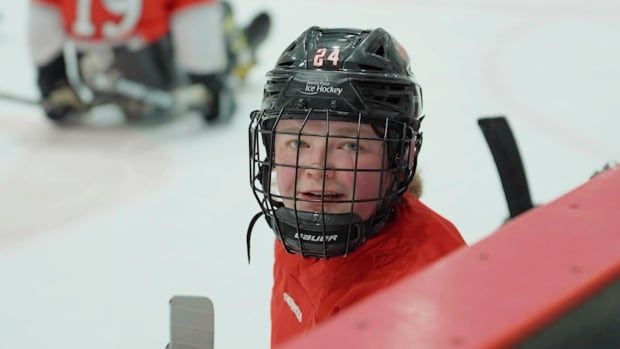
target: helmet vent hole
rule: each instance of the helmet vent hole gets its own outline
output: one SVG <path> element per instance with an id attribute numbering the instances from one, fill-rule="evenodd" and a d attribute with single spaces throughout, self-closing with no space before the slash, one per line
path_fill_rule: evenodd
<path id="1" fill-rule="evenodd" d="M 409 88 L 407 86 L 403 86 L 395 85 L 394 86 L 390 86 L 390 90 L 395 91 L 404 91 Z"/>
<path id="2" fill-rule="evenodd" d="M 289 52 L 294 50 L 296 47 L 296 43 L 297 45 L 296 41 L 292 42 L 285 50 L 285 52 Z"/>
<path id="3" fill-rule="evenodd" d="M 371 65 L 365 64 L 359 64 L 359 68 L 363 70 L 370 71 L 383 71 L 384 69 L 383 67 L 379 67 Z"/>
<path id="4" fill-rule="evenodd" d="M 400 98 L 396 97 L 390 97 L 386 99 L 386 103 L 387 102 L 391 104 L 399 104 L 400 100 Z"/>
<path id="5" fill-rule="evenodd" d="M 380 45 L 375 51 L 374 54 L 378 55 L 382 57 L 385 57 L 385 54 L 384 45 Z"/>
<path id="6" fill-rule="evenodd" d="M 287 68 L 293 67 L 294 61 L 291 60 L 289 61 L 280 62 L 276 65 L 279 67 L 289 67 Z"/>

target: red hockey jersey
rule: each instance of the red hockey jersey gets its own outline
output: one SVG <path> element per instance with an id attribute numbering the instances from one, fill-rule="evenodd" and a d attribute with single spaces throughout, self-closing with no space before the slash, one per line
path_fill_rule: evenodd
<path id="1" fill-rule="evenodd" d="M 102 41 L 122 41 L 132 37 L 138 38 L 147 43 L 153 42 L 160 38 L 168 32 L 172 13 L 182 8 L 196 4 L 204 4 L 213 3 L 215 0 L 33 0 L 39 3 L 55 6 L 61 11 L 64 29 L 74 40 L 95 42 Z"/>
<path id="2" fill-rule="evenodd" d="M 325 260 L 321 259 L 307 258 L 287 253 L 280 242 L 276 242 L 274 272 L 274 282 L 271 305 L 272 333 L 271 342 L 274 347 L 328 319 L 335 314 L 378 290 L 390 286 L 402 278 L 426 266 L 465 244 L 463 239 L 455 227 L 448 221 L 422 203 L 412 195 L 407 193 L 397 208 L 392 220 L 379 235 L 369 240 L 357 250 L 347 257 L 339 257 Z"/>

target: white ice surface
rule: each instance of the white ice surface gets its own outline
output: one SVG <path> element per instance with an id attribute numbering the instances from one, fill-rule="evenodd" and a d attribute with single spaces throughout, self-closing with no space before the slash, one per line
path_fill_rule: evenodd
<path id="1" fill-rule="evenodd" d="M 619 120 L 620 42 L 619 1 L 532 0 L 512 1 L 474 0 L 406 1 L 235 1 L 241 22 L 260 9 L 268 9 L 274 17 L 274 30 L 260 54 L 260 63 L 239 95 L 239 109 L 232 126 L 205 128 L 197 117 L 155 127 L 127 127 L 102 111 L 92 123 L 80 129 L 61 130 L 47 123 L 39 109 L 0 101 L 0 348 L 163 348 L 168 340 L 168 299 L 176 293 L 209 296 L 215 304 L 216 348 L 267 348 L 269 341 L 269 303 L 273 234 L 262 221 L 255 228 L 251 266 L 245 260 L 245 234 L 248 221 L 257 208 L 249 188 L 246 131 L 250 111 L 259 106 L 264 75 L 279 54 L 298 34 L 311 25 L 349 27 L 385 27 L 409 50 L 417 77 L 423 86 L 427 117 L 423 126 L 425 139 L 419 167 L 425 181 L 424 201 L 458 225 L 469 244 L 488 236 L 506 217 L 507 210 L 493 161 L 475 121 L 479 116 L 507 114 L 522 152 L 535 203 L 546 203 L 586 181 L 603 163 L 620 158 Z M 33 98 L 37 96 L 25 41 L 26 1 L 0 1 L 0 90 Z"/>

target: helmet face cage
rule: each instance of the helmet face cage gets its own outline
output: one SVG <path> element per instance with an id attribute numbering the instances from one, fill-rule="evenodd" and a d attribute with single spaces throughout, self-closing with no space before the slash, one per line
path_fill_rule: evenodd
<path id="1" fill-rule="evenodd" d="M 400 45 L 382 29 L 363 31 L 348 29 L 320 29 L 313 26 L 284 51 L 274 69 L 268 73 L 261 110 L 252 113 L 249 131 L 251 188 L 270 226 L 288 252 L 319 258 L 347 255 L 382 228 L 413 178 L 421 142 L 420 123 L 423 117 L 421 90 L 410 71 L 408 57 Z M 310 173 L 315 179 L 309 187 Z M 341 125 L 347 125 L 342 133 Z"/>
<path id="2" fill-rule="evenodd" d="M 411 149 L 419 135 L 410 124 L 379 117 L 372 117 L 361 114 L 347 116 L 339 115 L 332 116 L 329 110 L 316 111 L 311 109 L 289 111 L 283 109 L 278 112 L 254 111 L 250 128 L 250 149 L 251 187 L 269 224 L 288 251 L 306 256 L 326 258 L 348 254 L 377 232 L 386 222 L 395 204 L 406 190 L 413 176 L 416 152 Z M 287 137 L 298 143 L 310 138 L 315 139 L 316 144 L 324 144 L 319 155 L 322 163 L 309 165 L 304 162 L 300 147 L 295 150 L 294 162 L 278 162 L 275 152 L 279 137 Z M 353 167 L 328 166 L 330 141 L 352 143 Z M 358 164 L 360 157 L 360 142 L 374 142 L 380 144 L 380 157 L 384 160 L 378 168 L 360 168 Z M 340 173 L 347 173 L 353 178 L 348 195 L 334 196 L 327 192 L 329 172 L 336 176 Z M 314 192 L 314 197 L 300 193 L 299 185 L 304 171 L 315 171 L 321 173 L 320 193 Z M 291 193 L 281 193 L 276 178 L 278 168 L 287 168 L 294 172 L 294 187 Z M 332 131 L 331 125 L 335 122 L 346 121 L 352 124 L 355 133 L 345 135 Z M 360 186 L 376 184 L 377 188 L 375 195 L 359 197 Z M 297 120 L 299 127 L 294 130 L 280 130 L 278 126 L 286 120 Z M 305 127 L 314 120 L 321 120 L 322 130 L 318 133 L 316 128 L 310 131 Z M 372 126 L 373 136 L 361 136 L 360 131 L 364 124 Z M 361 217 L 357 211 L 364 206 L 373 208 L 369 217 Z M 372 175 L 377 179 L 374 183 L 362 183 L 357 178 Z"/>

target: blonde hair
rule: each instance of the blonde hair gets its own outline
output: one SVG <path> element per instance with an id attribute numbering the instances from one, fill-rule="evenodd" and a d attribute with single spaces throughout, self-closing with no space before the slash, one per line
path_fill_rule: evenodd
<path id="1" fill-rule="evenodd" d="M 416 198 L 420 198 L 422 196 L 423 190 L 422 181 L 421 176 L 417 172 L 414 176 L 413 180 L 411 182 L 408 187 L 408 192 L 409 192 L 415 196 Z"/>

